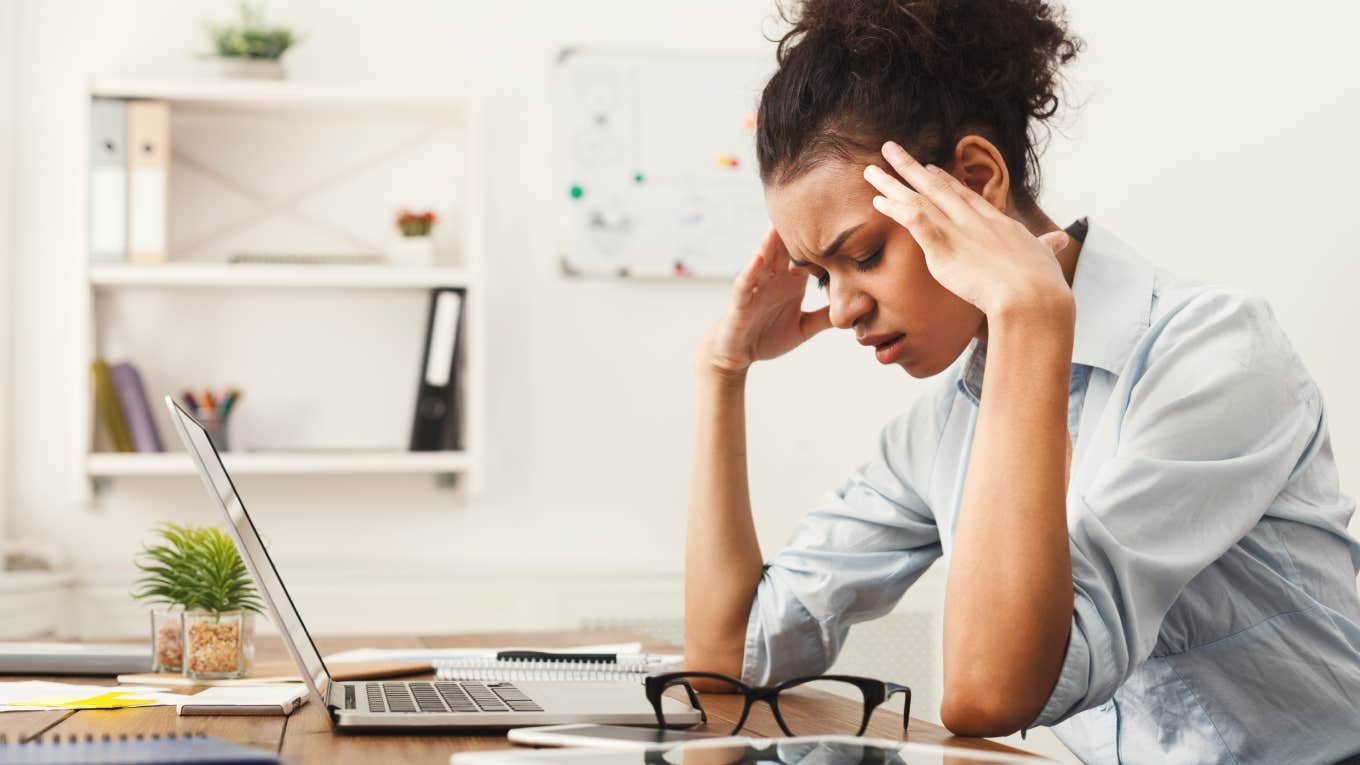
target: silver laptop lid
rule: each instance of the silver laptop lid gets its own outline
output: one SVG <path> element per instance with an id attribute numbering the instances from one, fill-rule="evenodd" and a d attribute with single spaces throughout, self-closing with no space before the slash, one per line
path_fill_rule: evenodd
<path id="1" fill-rule="evenodd" d="M 167 395 L 165 401 L 172 415 L 172 420 L 196 466 L 205 486 L 227 520 L 227 528 L 261 592 L 262 597 L 303 677 L 324 707 L 327 703 L 331 677 L 284 585 L 205 429 L 193 416 L 184 411 L 172 397 Z"/>

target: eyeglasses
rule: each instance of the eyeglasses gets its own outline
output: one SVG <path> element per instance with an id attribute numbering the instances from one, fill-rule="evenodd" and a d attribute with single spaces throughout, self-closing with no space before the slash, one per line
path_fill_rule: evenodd
<path id="1" fill-rule="evenodd" d="M 716 692 L 741 693 L 745 699 L 741 715 L 729 735 L 737 733 L 743 726 L 755 702 L 762 701 L 769 705 L 780 728 L 789 736 L 844 734 L 863 735 L 876 708 L 899 692 L 904 696 L 903 729 L 907 729 L 911 700 L 910 687 L 868 678 L 844 675 L 820 675 L 794 678 L 770 687 L 754 687 L 726 675 L 708 672 L 674 672 L 648 676 L 645 680 L 646 695 L 654 710 L 658 725 L 663 728 L 667 726 L 662 705 L 662 694 L 671 687 L 683 686 L 693 707 L 699 711 L 703 721 L 707 723 L 707 716 L 691 684 L 690 680 L 708 680 Z M 863 703 L 862 715 L 856 718 L 840 714 L 813 700 L 824 693 Z"/>

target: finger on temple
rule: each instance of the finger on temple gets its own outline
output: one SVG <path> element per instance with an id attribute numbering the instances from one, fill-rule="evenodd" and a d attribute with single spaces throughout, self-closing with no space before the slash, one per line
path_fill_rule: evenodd
<path id="1" fill-rule="evenodd" d="M 961 195 L 941 168 L 938 174 L 930 171 L 902 147 L 894 142 L 890 141 L 883 144 L 882 155 L 894 170 L 919 194 L 929 200 L 951 218 L 957 220 L 978 212 Z"/>
<path id="2" fill-rule="evenodd" d="M 871 202 L 876 210 L 890 218 L 909 231 L 914 239 L 923 244 L 940 241 L 943 237 L 942 225 L 948 221 L 947 217 L 925 198 L 919 197 L 910 202 L 903 202 L 876 195 Z"/>
<path id="3" fill-rule="evenodd" d="M 732 285 L 737 289 L 742 290 L 747 289 L 755 283 L 756 277 L 765 259 L 764 247 L 756 251 L 734 280 Z"/>
<path id="4" fill-rule="evenodd" d="M 790 262 L 788 251 L 782 240 L 775 229 L 771 226 L 761 249 L 769 255 L 769 261 L 771 274 L 778 274 L 780 266 Z"/>

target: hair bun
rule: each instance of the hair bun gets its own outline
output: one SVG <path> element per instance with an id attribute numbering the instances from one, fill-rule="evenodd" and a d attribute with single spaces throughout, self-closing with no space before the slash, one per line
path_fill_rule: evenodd
<path id="1" fill-rule="evenodd" d="M 1064 13 L 1044 0 L 802 0 L 793 16 L 784 15 L 794 26 L 780 42 L 781 64 L 789 46 L 801 38 L 814 37 L 841 46 L 857 75 L 868 78 L 891 72 L 915 77 L 924 74 L 938 78 L 960 92 L 1023 104 L 1028 116 L 1042 120 L 1052 116 L 1058 108 L 1059 69 L 1080 53 L 1082 41 L 1068 32 Z"/>
<path id="2" fill-rule="evenodd" d="M 804 0 L 780 7 L 780 15 L 790 26 L 778 43 L 778 69 L 762 94 L 757 149 L 764 180 L 797 176 L 821 153 L 863 149 L 889 137 L 933 155 L 951 150 L 959 130 L 982 130 L 998 146 L 1010 168 L 1013 188 L 1037 200 L 1039 142 L 1031 133 L 1031 122 L 1050 119 L 1059 107 L 1060 69 L 1080 52 L 1084 43 L 1069 32 L 1064 11 L 1044 0 Z"/>

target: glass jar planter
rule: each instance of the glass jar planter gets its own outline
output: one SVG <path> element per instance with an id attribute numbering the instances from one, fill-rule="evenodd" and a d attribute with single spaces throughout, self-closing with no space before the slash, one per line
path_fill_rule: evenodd
<path id="1" fill-rule="evenodd" d="M 201 679 L 242 678 L 250 669 L 254 652 L 254 613 L 246 611 L 215 612 L 197 610 L 184 613 L 183 646 L 183 673 L 185 677 Z"/>
<path id="2" fill-rule="evenodd" d="M 153 652 L 153 672 L 182 672 L 184 643 L 183 630 L 183 608 L 179 606 L 152 608 L 151 613 L 151 629 Z"/>

